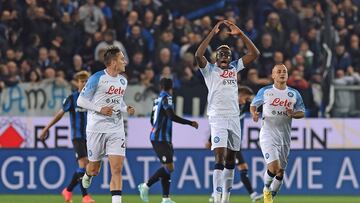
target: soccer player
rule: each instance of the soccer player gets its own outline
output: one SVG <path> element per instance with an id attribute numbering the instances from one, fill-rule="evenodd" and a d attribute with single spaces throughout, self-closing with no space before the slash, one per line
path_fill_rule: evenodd
<path id="1" fill-rule="evenodd" d="M 73 144 L 78 164 L 78 169 L 74 173 L 72 179 L 70 183 L 67 187 L 63 189 L 62 194 L 65 202 L 72 202 L 72 192 L 75 186 L 79 183 L 81 189 L 82 195 L 82 203 L 91 203 L 95 202 L 88 193 L 86 189 L 81 185 L 81 179 L 85 172 L 85 168 L 88 163 L 86 143 L 86 135 L 85 131 L 86 127 L 86 117 L 87 111 L 82 108 L 77 106 L 76 102 L 79 95 L 90 75 L 87 71 L 80 71 L 75 74 L 74 77 L 78 90 L 74 92 L 65 99 L 63 106 L 54 117 L 42 131 L 40 135 L 40 140 L 46 140 L 48 133 L 49 129 L 55 124 L 63 117 L 66 112 L 69 112 L 70 116 L 71 137 Z"/>
<path id="2" fill-rule="evenodd" d="M 236 162 L 237 168 L 240 172 L 241 181 L 248 192 L 253 203 L 259 200 L 264 196 L 255 192 L 251 184 L 250 180 L 248 176 L 248 166 L 244 159 L 243 155 L 241 150 L 236 153 Z M 238 91 L 238 97 L 240 112 L 240 122 L 241 134 L 243 133 L 245 113 L 245 106 L 247 102 L 251 102 L 252 99 L 254 95 L 253 91 L 248 87 L 246 86 L 239 86 Z M 211 138 L 210 136 L 209 141 L 207 144 L 207 148 L 211 148 Z M 209 199 L 209 203 L 214 201 L 213 197 L 213 193 L 212 195 Z"/>
<path id="3" fill-rule="evenodd" d="M 115 46 L 109 46 L 104 53 L 104 62 L 106 69 L 97 72 L 90 77 L 82 91 L 77 101 L 77 105 L 88 110 L 87 122 L 88 124 L 86 129 L 88 154 L 89 162 L 82 180 L 83 187 L 88 188 L 91 183 L 92 177 L 99 174 L 102 158 L 106 155 L 108 155 L 112 177 L 111 176 L 110 189 L 112 197 L 112 203 L 121 203 L 122 187 L 122 179 L 121 174 L 125 155 L 126 145 L 125 147 L 126 139 L 124 129 L 123 117 L 122 113 L 126 112 L 130 115 L 134 114 L 135 108 L 126 105 L 123 99 L 127 83 L 126 78 L 119 74 L 125 72 L 126 61 L 123 53 Z"/>
<path id="4" fill-rule="evenodd" d="M 238 87 L 237 82 L 237 72 L 245 68 L 244 66 L 255 60 L 259 54 L 258 50 L 252 42 L 246 36 L 234 23 L 225 20 L 217 23 L 199 47 L 195 54 L 196 59 L 208 89 L 208 112 L 212 144 L 211 148 L 215 154 L 215 165 L 213 175 L 214 203 L 229 203 L 230 193 L 233 183 L 235 163 L 235 153 L 240 150 L 240 142 L 241 138 L 239 120 L 240 115 L 237 92 Z M 204 56 L 205 51 L 214 35 L 218 33 L 220 24 L 225 24 L 230 30 L 229 35 L 239 36 L 246 46 L 249 51 L 243 57 L 237 60 L 231 61 L 231 51 L 228 45 L 221 45 L 216 50 L 216 64 L 210 64 Z"/>
<path id="5" fill-rule="evenodd" d="M 195 121 L 192 121 L 184 119 L 178 116 L 174 112 L 174 108 L 172 100 L 172 94 L 173 84 L 172 79 L 162 78 L 160 82 L 160 86 L 161 90 L 159 97 L 155 99 L 152 113 L 151 118 L 152 129 L 150 135 L 150 139 L 154 150 L 160 160 L 163 166 L 159 168 L 146 183 L 139 184 L 138 187 L 140 194 L 140 198 L 145 202 L 149 202 L 148 195 L 149 188 L 155 183 L 161 179 L 161 183 L 163 191 L 162 203 L 176 203 L 172 200 L 171 200 L 169 195 L 171 179 L 171 174 L 174 169 L 173 156 L 174 152 L 172 142 L 172 121 L 182 124 L 189 125 L 197 129 L 199 124 Z"/>
<path id="6" fill-rule="evenodd" d="M 273 198 L 279 190 L 282 184 L 285 170 L 290 150 L 290 138 L 292 118 L 299 119 L 304 117 L 305 108 L 301 96 L 297 90 L 287 87 L 286 83 L 288 79 L 288 75 L 287 68 L 282 64 L 275 65 L 272 71 L 272 77 L 274 81 L 273 85 L 266 86 L 260 89 L 251 104 L 250 111 L 255 122 L 259 121 L 259 112 L 257 112 L 257 108 L 262 105 L 263 107 L 262 122 L 262 126 L 260 131 L 259 140 L 262 153 L 267 164 L 267 170 L 264 175 L 264 184 L 265 186 L 263 190 L 264 198 L 264 203 L 273 203 Z"/>

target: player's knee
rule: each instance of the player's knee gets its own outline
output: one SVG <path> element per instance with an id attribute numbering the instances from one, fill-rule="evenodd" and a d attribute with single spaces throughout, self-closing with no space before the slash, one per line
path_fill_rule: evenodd
<path id="1" fill-rule="evenodd" d="M 115 175 L 113 174 L 117 175 L 115 174 L 121 174 L 122 172 L 122 165 L 118 165 L 111 167 L 112 174 Z"/>

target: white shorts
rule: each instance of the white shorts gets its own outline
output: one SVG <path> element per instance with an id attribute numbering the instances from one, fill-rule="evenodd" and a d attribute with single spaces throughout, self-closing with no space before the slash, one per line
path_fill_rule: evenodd
<path id="1" fill-rule="evenodd" d="M 104 156 L 107 155 L 116 155 L 125 156 L 126 146 L 126 139 L 125 134 L 124 132 L 110 133 L 87 132 L 86 132 L 87 134 L 87 143 L 88 157 L 89 161 L 95 162 L 96 161 L 101 161 Z"/>
<path id="2" fill-rule="evenodd" d="M 290 145 L 278 145 L 267 141 L 260 141 L 260 145 L 262 153 L 266 163 L 268 164 L 276 160 L 279 160 L 282 169 L 285 169 L 288 163 L 288 158 L 290 151 Z"/>
<path id="3" fill-rule="evenodd" d="M 211 130 L 211 141 L 212 145 L 211 147 L 212 151 L 213 149 L 222 147 L 227 148 L 234 151 L 240 151 L 241 134 L 240 123 L 240 117 L 238 116 L 234 116 L 232 117 L 209 117 L 209 122 Z"/>

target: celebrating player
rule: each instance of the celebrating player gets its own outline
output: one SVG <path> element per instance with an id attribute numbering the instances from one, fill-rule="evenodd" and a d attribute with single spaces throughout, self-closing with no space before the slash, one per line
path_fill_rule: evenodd
<path id="1" fill-rule="evenodd" d="M 259 112 L 257 112 L 257 108 L 262 105 L 263 105 L 262 125 L 259 138 L 261 149 L 265 160 L 267 164 L 267 170 L 264 175 L 264 184 L 265 186 L 263 190 L 264 198 L 264 203 L 273 203 L 273 198 L 279 190 L 282 184 L 284 175 L 284 171 L 287 165 L 288 156 L 290 151 L 290 138 L 292 118 L 299 119 L 304 117 L 305 108 L 301 96 L 297 90 L 287 87 L 286 83 L 288 78 L 287 68 L 282 64 L 279 65 L 275 65 L 272 71 L 272 77 L 274 81 L 274 84 L 261 88 L 251 103 L 250 111 L 255 122 L 257 122 L 259 118 Z"/>
<path id="2" fill-rule="evenodd" d="M 259 200 L 264 196 L 255 192 L 251 184 L 250 180 L 248 176 L 248 167 L 247 163 L 246 163 L 242 153 L 242 149 L 236 153 L 236 162 L 237 168 L 240 172 L 241 181 L 248 192 L 252 201 L 255 202 Z M 245 86 L 239 86 L 238 91 L 238 97 L 240 112 L 240 120 L 241 134 L 243 133 L 245 113 L 245 107 L 246 103 L 251 102 L 254 93 L 253 92 L 249 87 Z M 211 148 L 211 138 L 210 136 L 209 141 L 207 144 L 207 148 Z M 213 197 L 213 193 L 212 195 L 209 199 L 209 203 L 214 201 Z"/>
<path id="3" fill-rule="evenodd" d="M 122 179 L 121 175 L 125 153 L 125 146 L 126 140 L 122 113 L 126 112 L 131 115 L 135 112 L 134 108 L 125 104 L 123 98 L 127 84 L 126 78 L 119 74 L 125 71 L 125 67 L 126 63 L 124 55 L 116 46 L 109 46 L 104 53 L 104 63 L 107 69 L 94 73 L 89 79 L 82 91 L 77 101 L 78 106 L 88 109 L 87 126 L 86 130 L 87 136 L 87 143 L 89 162 L 82 180 L 84 188 L 88 188 L 91 183 L 92 177 L 99 174 L 102 158 L 106 155 L 108 155 L 112 177 L 111 176 L 110 188 L 112 199 L 112 203 L 121 203 L 122 187 Z"/>
<path id="4" fill-rule="evenodd" d="M 75 155 L 77 159 L 78 163 L 78 169 L 74 173 L 72 179 L 70 183 L 67 187 L 63 189 L 62 194 L 64 198 L 65 202 L 72 202 L 72 192 L 75 186 L 79 183 L 81 189 L 82 195 L 82 203 L 91 203 L 95 202 L 88 193 L 86 189 L 82 186 L 81 179 L 85 172 L 85 168 L 88 163 L 86 143 L 86 131 L 85 133 L 86 125 L 86 110 L 82 108 L 77 106 L 76 102 L 79 95 L 90 75 L 87 71 L 80 71 L 74 75 L 74 77 L 78 90 L 73 92 L 72 94 L 67 97 L 63 104 L 63 107 L 48 124 L 42 131 L 40 135 L 40 139 L 43 140 L 47 139 L 49 129 L 61 119 L 66 112 L 70 112 L 70 117 L 71 137 L 75 151 Z"/>
<path id="5" fill-rule="evenodd" d="M 258 50 L 255 46 L 246 36 L 234 23 L 225 20 L 217 23 L 199 47 L 195 54 L 196 59 L 208 89 L 208 113 L 211 132 L 211 140 L 212 144 L 211 148 L 215 153 L 215 165 L 213 175 L 214 203 L 229 203 L 230 193 L 233 183 L 235 163 L 235 153 L 240 150 L 240 142 L 241 138 L 239 120 L 239 108 L 237 92 L 238 87 L 237 82 L 237 72 L 245 68 L 244 66 L 255 60 L 259 54 Z M 247 47 L 248 51 L 243 57 L 235 61 L 231 61 L 231 51 L 228 45 L 221 45 L 216 50 L 216 64 L 210 64 L 204 56 L 205 51 L 214 35 L 219 32 L 221 24 L 225 24 L 230 30 L 229 34 L 240 37 Z"/>
<path id="6" fill-rule="evenodd" d="M 197 129 L 198 127 L 198 123 L 194 121 L 190 121 L 182 118 L 178 116 L 174 113 L 172 99 L 172 92 L 173 84 L 172 79 L 162 78 L 160 82 L 161 93 L 160 93 L 159 97 L 155 100 L 151 117 L 151 123 L 153 127 L 150 134 L 150 139 L 154 150 L 162 163 L 162 167 L 159 168 L 146 183 L 141 183 L 138 187 L 140 193 L 140 197 L 144 202 L 148 202 L 148 194 L 149 188 L 161 178 L 161 182 L 163 191 L 163 196 L 162 203 L 176 203 L 170 199 L 169 195 L 171 179 L 171 174 L 174 169 L 173 156 L 174 152 L 172 144 L 172 121 L 182 124 L 189 125 Z"/>

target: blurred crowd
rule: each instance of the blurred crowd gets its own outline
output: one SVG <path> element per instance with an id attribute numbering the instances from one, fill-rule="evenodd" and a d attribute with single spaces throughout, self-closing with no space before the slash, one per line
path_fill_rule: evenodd
<path id="1" fill-rule="evenodd" d="M 227 19 L 236 23 L 255 44 L 262 53 L 256 62 L 243 71 L 239 77 L 240 84 L 249 86 L 255 92 L 263 86 L 271 83 L 271 70 L 274 64 L 284 63 L 290 71 L 288 85 L 298 89 L 302 95 L 307 109 L 307 116 L 318 116 L 323 104 L 323 86 L 326 58 L 322 45 L 325 41 L 333 52 L 330 67 L 334 74 L 334 83 L 346 85 L 360 84 L 360 59 L 359 38 L 360 34 L 359 13 L 360 0 L 237 0 L 223 1 L 223 6 L 212 9 L 212 4 L 220 1 L 193 0 L 172 1 L 168 0 L 0 0 L 0 90 L 7 86 L 13 86 L 23 82 L 36 83 L 44 79 L 71 80 L 76 71 L 87 70 L 93 73 L 104 68 L 102 61 L 105 48 L 110 45 L 116 45 L 124 52 L 128 62 L 126 73 L 130 84 L 139 84 L 151 88 L 156 86 L 162 77 L 172 78 L 175 83 L 175 89 L 180 92 L 184 89 L 204 85 L 193 56 L 197 47 L 218 20 Z M 243 42 L 238 38 L 230 37 L 224 27 L 213 40 L 208 48 L 207 58 L 213 61 L 215 48 L 222 44 L 227 44 L 232 48 L 233 60 L 241 57 L 246 51 Z M 191 10 L 194 4 L 201 6 Z"/>

